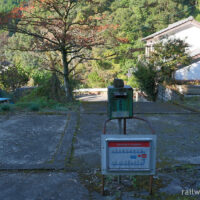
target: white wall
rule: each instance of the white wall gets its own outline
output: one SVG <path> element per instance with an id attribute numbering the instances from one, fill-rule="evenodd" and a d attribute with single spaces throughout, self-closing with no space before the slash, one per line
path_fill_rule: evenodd
<path id="1" fill-rule="evenodd" d="M 169 38 L 177 38 L 183 40 L 190 45 L 189 50 L 189 52 L 199 49 L 200 49 L 200 28 L 193 26 L 191 27 L 190 27 L 174 34 L 174 35 L 169 36 Z M 192 64 L 188 66 L 176 71 L 175 75 L 175 79 L 178 80 L 200 80 L 200 61 L 197 62 Z"/>
<path id="2" fill-rule="evenodd" d="M 199 28 L 195 26 L 191 26 L 183 30 L 179 30 L 179 32 L 174 33 L 170 33 L 173 35 L 169 35 L 168 38 L 170 39 L 174 39 L 174 38 L 183 40 L 187 43 L 189 44 L 189 52 L 192 52 L 193 50 L 193 53 L 198 51 L 199 53 L 200 49 L 200 28 Z M 175 75 L 175 79 L 178 80 L 200 80 L 200 61 L 195 63 L 194 63 L 189 66 L 188 66 L 176 71 Z M 152 45 L 151 41 L 147 41 L 147 45 L 151 46 Z M 167 41 L 167 39 L 165 38 L 161 40 L 163 41 Z M 146 50 L 146 54 L 148 54 L 147 49 Z M 153 49 L 149 49 L 150 51 Z M 155 42 L 157 41 L 152 41 Z"/>
<path id="3" fill-rule="evenodd" d="M 172 36 L 168 37 L 171 38 L 177 38 L 183 40 L 189 44 L 190 46 L 189 50 L 192 51 L 196 49 L 200 49 L 200 28 L 194 26 L 192 27 L 191 27 L 176 33 Z"/>
<path id="4" fill-rule="evenodd" d="M 188 66 L 178 70 L 175 73 L 175 79 L 178 80 L 200 80 L 200 61 L 197 62 L 192 64 Z"/>

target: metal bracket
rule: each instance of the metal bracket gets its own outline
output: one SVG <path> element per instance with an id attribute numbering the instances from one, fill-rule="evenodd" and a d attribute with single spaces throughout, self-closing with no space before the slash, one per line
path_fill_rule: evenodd
<path id="1" fill-rule="evenodd" d="M 155 134 L 155 132 L 151 125 L 148 121 L 149 120 L 146 120 L 142 118 L 133 116 L 134 117 L 124 118 L 118 118 L 119 122 L 118 120 L 119 124 L 119 130 L 120 128 L 119 132 L 121 133 L 122 132 L 121 129 L 122 119 L 124 123 L 123 124 L 123 134 L 126 135 L 126 119 L 134 119 L 144 121 L 148 126 L 152 132 L 152 134 Z M 149 184 L 149 194 L 152 195 L 152 191 L 153 179 L 153 175 L 150 175 Z M 104 175 L 102 173 L 102 191 L 101 189 L 102 195 L 104 195 L 104 191 L 105 179 Z M 104 123 L 103 134 L 106 134 L 106 127 L 107 123 L 111 121 L 112 120 L 114 119 L 107 119 Z M 121 176 L 119 176 L 118 180 L 121 180 Z"/>

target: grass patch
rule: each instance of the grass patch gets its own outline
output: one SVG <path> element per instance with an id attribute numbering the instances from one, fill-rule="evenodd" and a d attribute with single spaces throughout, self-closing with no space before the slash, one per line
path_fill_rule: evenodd
<path id="1" fill-rule="evenodd" d="M 34 104 L 31 104 L 29 108 L 31 112 L 32 111 L 39 111 L 40 109 L 40 105 L 38 104 L 32 103 Z"/>
<path id="2" fill-rule="evenodd" d="M 39 111 L 48 113 L 49 112 L 59 112 L 74 111 L 78 111 L 80 104 L 80 103 L 81 102 L 77 101 L 62 103 L 49 99 L 46 97 L 39 97 L 30 99 L 25 96 L 26 97 L 24 97 L 14 104 L 4 103 L 5 104 L 0 104 L 0 112 L 3 113 L 14 111 L 32 111 L 36 112 Z"/>
<path id="3" fill-rule="evenodd" d="M 6 103 L 2 105 L 1 106 L 1 110 L 4 111 L 10 111 L 11 109 L 11 108 L 10 104 Z"/>
<path id="4" fill-rule="evenodd" d="M 79 101 L 69 102 L 65 102 L 61 103 L 54 100 L 48 98 L 44 96 L 35 96 L 33 92 L 33 95 L 32 93 L 26 96 L 25 96 L 18 101 L 15 105 L 17 110 L 26 111 L 63 111 L 67 111 L 71 110 L 76 111 L 78 110 L 80 104 Z"/>
<path id="5" fill-rule="evenodd" d="M 15 110 L 15 105 L 14 104 L 4 103 L 2 104 L 0 104 L 0 112 L 7 113 L 5 112 L 10 112 L 14 110 Z"/>

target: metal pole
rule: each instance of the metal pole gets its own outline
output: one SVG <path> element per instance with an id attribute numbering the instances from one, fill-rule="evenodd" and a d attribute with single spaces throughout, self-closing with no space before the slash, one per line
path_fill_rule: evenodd
<path id="1" fill-rule="evenodd" d="M 119 130 L 119 134 L 122 134 L 122 119 L 118 119 Z M 122 183 L 121 182 L 121 176 L 119 174 L 118 179 L 118 184 Z"/>
<path id="2" fill-rule="evenodd" d="M 124 128 L 123 126 L 124 130 L 124 135 L 126 135 L 126 118 L 124 118 Z"/>
<path id="3" fill-rule="evenodd" d="M 118 184 L 121 184 L 121 175 L 119 175 L 118 178 Z"/>
<path id="4" fill-rule="evenodd" d="M 118 119 L 119 132 L 119 134 L 122 134 L 122 119 Z"/>
<path id="5" fill-rule="evenodd" d="M 103 174 L 101 180 L 102 178 L 101 182 L 102 180 L 102 186 L 101 191 L 102 195 L 104 195 L 104 191 L 105 179 L 104 175 Z M 103 134 L 106 134 L 106 124 L 112 119 L 107 119 L 104 123 Z"/>
<path id="6" fill-rule="evenodd" d="M 102 175 L 102 185 L 101 192 L 104 197 L 104 175 Z"/>
<path id="7" fill-rule="evenodd" d="M 153 180 L 153 176 L 151 174 L 150 178 L 149 187 L 149 194 L 152 195 L 152 190 Z"/>
<path id="8" fill-rule="evenodd" d="M 129 118 L 130 119 L 136 119 L 141 120 L 147 123 L 153 134 L 155 134 L 155 132 L 148 121 L 142 118 L 137 117 L 134 116 Z M 149 194 L 152 195 L 153 191 L 152 192 L 153 179 L 153 175 L 150 176 L 149 185 Z M 119 128 L 119 132 L 121 135 L 122 131 L 122 119 L 118 119 Z M 104 175 L 102 175 L 102 195 L 104 195 L 104 186 L 105 182 Z M 105 121 L 104 125 L 103 134 L 106 134 L 106 126 L 107 122 L 111 121 L 113 119 L 109 119 Z M 124 122 L 123 133 L 125 136 L 126 132 L 126 118 L 124 118 Z M 118 183 L 122 182 L 121 181 L 121 176 L 118 176 Z"/>

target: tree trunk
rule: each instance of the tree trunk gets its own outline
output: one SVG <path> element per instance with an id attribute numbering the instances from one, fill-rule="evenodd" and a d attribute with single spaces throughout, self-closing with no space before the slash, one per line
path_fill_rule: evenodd
<path id="1" fill-rule="evenodd" d="M 68 101 L 72 101 L 73 100 L 73 96 L 71 87 L 69 79 L 69 74 L 68 65 L 67 58 L 67 54 L 65 50 L 63 50 L 62 53 L 63 70 L 64 74 L 64 86 L 66 97 Z"/>
<path id="2" fill-rule="evenodd" d="M 61 92 L 60 83 L 60 82 L 55 72 L 52 72 L 51 83 L 50 81 L 51 87 L 51 95 L 50 95 L 52 99 L 56 100 L 56 101 L 60 102 L 62 98 L 61 97 L 60 90 Z"/>

